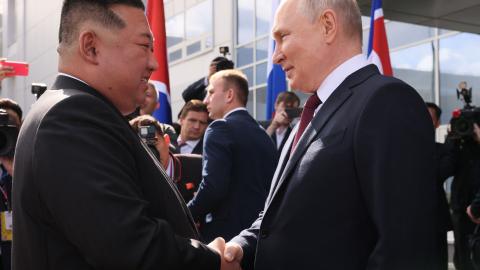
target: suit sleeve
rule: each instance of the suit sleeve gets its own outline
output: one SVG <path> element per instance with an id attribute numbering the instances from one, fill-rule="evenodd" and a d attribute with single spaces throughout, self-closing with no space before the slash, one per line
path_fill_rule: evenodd
<path id="1" fill-rule="evenodd" d="M 228 194 L 230 183 L 232 176 L 232 164 L 233 144 L 227 122 L 223 120 L 218 120 L 211 123 L 206 131 L 204 139 L 203 166 L 202 173 L 203 177 L 196 195 L 188 204 L 188 206 L 195 220 L 199 221 L 207 214 L 213 211 L 217 205 L 221 204 Z"/>
<path id="2" fill-rule="evenodd" d="M 99 100 L 86 95 L 78 95 L 56 105 L 44 118 L 38 130 L 34 148 L 33 162 L 40 196 L 45 203 L 47 212 L 51 215 L 51 223 L 58 227 L 62 235 L 83 254 L 86 261 L 95 269 L 217 269 L 220 262 L 216 253 L 197 241 L 183 238 L 175 234 L 167 221 L 152 217 L 148 212 L 148 202 L 143 199 L 141 188 L 138 184 L 136 162 L 130 152 L 128 137 L 123 133 L 130 132 L 109 107 Z M 86 108 L 90 108 L 88 114 L 82 113 Z"/>
<path id="3" fill-rule="evenodd" d="M 385 86 L 370 97 L 355 128 L 354 142 L 354 153 L 358 177 L 368 213 L 378 236 L 378 241 L 375 243 L 366 269 L 370 270 L 431 269 L 435 246 L 435 234 L 436 210 L 435 205 L 436 195 L 434 147 L 434 130 L 424 103 L 412 88 L 401 82 L 394 82 Z"/>
<path id="4" fill-rule="evenodd" d="M 201 79 L 195 82 L 190 85 L 182 92 L 182 96 L 185 102 L 187 102 L 193 99 L 203 100 L 205 97 L 205 91 L 206 89 L 204 81 L 205 81 L 205 78 L 201 78 Z"/>

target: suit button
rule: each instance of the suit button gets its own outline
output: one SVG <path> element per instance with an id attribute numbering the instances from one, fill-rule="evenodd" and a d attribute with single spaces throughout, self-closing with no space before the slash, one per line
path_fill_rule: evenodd
<path id="1" fill-rule="evenodd" d="M 269 234 L 268 230 L 262 229 L 260 233 L 260 237 L 263 239 L 267 238 L 269 235 Z"/>

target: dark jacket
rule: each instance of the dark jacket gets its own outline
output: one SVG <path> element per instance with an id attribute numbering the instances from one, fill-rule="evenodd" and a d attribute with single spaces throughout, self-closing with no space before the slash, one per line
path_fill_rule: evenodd
<path id="1" fill-rule="evenodd" d="M 414 89 L 398 79 L 381 76 L 374 65 L 368 65 L 347 77 L 324 103 L 307 128 L 290 156 L 290 149 L 296 130 L 293 130 L 281 156 L 264 209 L 255 222 L 232 241 L 239 243 L 244 249 L 244 268 L 249 269 L 255 263 L 255 270 L 318 269 L 419 270 L 432 269 L 436 242 L 436 204 L 436 175 L 434 161 L 434 132 L 430 117 L 422 99 Z"/>
<path id="2" fill-rule="evenodd" d="M 191 238 L 198 238 L 194 223 L 179 193 L 157 161 L 117 109 L 94 89 L 70 77 L 59 76 L 52 88 L 61 90 L 48 90 L 33 106 L 20 129 L 15 158 L 15 184 L 13 188 L 14 223 L 13 266 L 15 270 L 71 269 L 216 269 L 219 265 L 219 257 L 207 247 Z"/>
<path id="3" fill-rule="evenodd" d="M 188 205 L 196 221 L 206 221 L 200 228 L 201 234 L 205 241 L 212 241 L 216 236 L 221 236 L 228 240 L 254 221 L 258 213 L 263 207 L 269 188 L 275 165 L 275 149 L 271 140 L 266 133 L 246 111 L 234 111 L 224 119 L 217 120 L 211 123 L 206 131 L 204 139 L 203 166 L 203 178 L 196 196 L 190 201 Z"/>
<path id="4" fill-rule="evenodd" d="M 205 77 L 202 77 L 202 78 L 198 80 L 190 85 L 182 92 L 182 96 L 185 102 L 187 102 L 193 99 L 203 100 L 206 96 L 206 92 Z"/>

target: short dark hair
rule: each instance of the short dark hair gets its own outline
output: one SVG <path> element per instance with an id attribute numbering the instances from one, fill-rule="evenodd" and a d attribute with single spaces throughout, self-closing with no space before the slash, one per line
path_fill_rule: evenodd
<path id="1" fill-rule="evenodd" d="M 430 102 L 426 102 L 425 105 L 426 103 L 427 108 L 431 108 L 434 109 L 435 113 L 436 116 L 439 121 L 441 116 L 442 111 L 440 107 L 434 103 Z"/>
<path id="2" fill-rule="evenodd" d="M 70 44 L 78 34 L 79 26 L 82 22 L 90 20 L 97 22 L 106 27 L 120 29 L 125 27 L 125 22 L 109 8 L 114 5 L 125 5 L 145 10 L 142 0 L 64 0 L 61 13 L 61 18 L 59 30 L 59 43 Z"/>
<path id="3" fill-rule="evenodd" d="M 216 70 L 217 72 L 221 70 L 232 69 L 234 68 L 234 62 L 230 60 L 225 57 L 220 56 L 213 59 L 210 65 L 214 65 L 216 66 Z"/>
<path id="4" fill-rule="evenodd" d="M 275 103 L 275 105 L 277 105 L 283 102 L 286 104 L 293 104 L 291 105 L 297 104 L 298 107 L 300 104 L 300 99 L 294 92 L 286 91 L 285 92 L 281 92 L 277 97 Z"/>
<path id="5" fill-rule="evenodd" d="M 193 99 L 193 100 L 188 101 L 183 107 L 181 110 L 179 117 L 181 119 L 185 118 L 190 111 L 199 112 L 203 112 L 207 114 L 208 114 L 208 110 L 206 104 L 205 104 L 200 100 Z"/>
<path id="6" fill-rule="evenodd" d="M 249 90 L 248 82 L 247 78 L 245 74 L 239 70 L 233 69 L 229 69 L 227 70 L 223 70 L 213 74 L 210 80 L 214 80 L 220 78 L 224 80 L 224 84 L 225 90 L 230 87 L 233 88 L 240 103 L 244 106 L 246 106 L 248 100 Z"/>
<path id="7" fill-rule="evenodd" d="M 5 110 L 9 109 L 15 112 L 18 116 L 20 121 L 22 120 L 22 117 L 23 113 L 21 108 L 18 103 L 11 99 L 7 98 L 0 98 L 0 109 L 5 109 Z"/>

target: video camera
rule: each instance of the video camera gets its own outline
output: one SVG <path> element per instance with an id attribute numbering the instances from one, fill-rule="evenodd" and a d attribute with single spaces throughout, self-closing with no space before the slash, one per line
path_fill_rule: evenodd
<path id="1" fill-rule="evenodd" d="M 474 132 L 474 123 L 479 124 L 480 126 L 480 108 L 471 105 L 472 99 L 472 88 L 467 88 L 467 82 L 461 82 L 457 90 L 457 99 L 464 101 L 464 108 L 454 110 L 452 114 L 452 118 L 450 122 L 451 130 L 449 135 L 451 139 L 459 141 L 462 143 L 473 140 Z"/>
<path id="2" fill-rule="evenodd" d="M 141 139 L 146 143 L 148 147 L 153 153 L 157 159 L 159 159 L 160 155 L 156 147 L 157 142 L 156 135 L 156 129 L 155 127 L 152 123 L 151 125 L 141 126 L 138 127 L 138 133 Z"/>
<path id="3" fill-rule="evenodd" d="M 0 108 L 0 156 L 7 157 L 13 157 L 15 152 L 15 148 L 17 140 L 19 128 L 15 125 L 11 124 L 13 122 L 10 117 L 6 110 Z"/>

